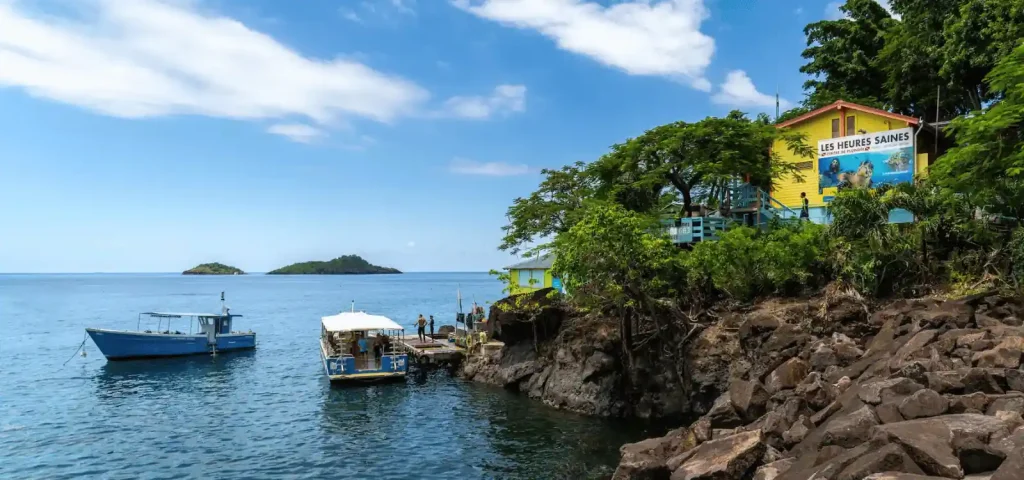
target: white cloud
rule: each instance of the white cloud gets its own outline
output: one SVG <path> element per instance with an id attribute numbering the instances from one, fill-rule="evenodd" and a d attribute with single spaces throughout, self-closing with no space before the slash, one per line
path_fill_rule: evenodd
<path id="1" fill-rule="evenodd" d="M 32 96 L 69 104 L 107 115 L 126 118 L 195 115 L 244 120 L 287 121 L 270 129 L 294 138 L 299 123 L 310 129 L 327 129 L 346 124 L 348 119 L 357 117 L 386 123 L 403 116 L 423 116 L 430 93 L 412 81 L 377 71 L 350 57 L 323 59 L 309 57 L 231 18 L 200 11 L 196 0 L 81 0 L 66 17 L 30 10 L 27 3 L 0 2 L 0 87 L 19 87 Z"/>
<path id="2" fill-rule="evenodd" d="M 457 96 L 449 98 L 445 103 L 441 115 L 473 119 L 486 119 L 498 114 L 503 114 L 525 111 L 526 87 L 522 85 L 498 85 L 490 96 Z"/>
<path id="3" fill-rule="evenodd" d="M 317 128 L 304 124 L 274 124 L 267 129 L 268 133 L 284 136 L 294 141 L 301 143 L 310 143 L 324 135 L 323 131 Z"/>
<path id="4" fill-rule="evenodd" d="M 523 29 L 534 30 L 554 40 L 561 49 L 589 57 L 601 63 L 624 71 L 632 75 L 662 76 L 686 81 L 696 88 L 707 91 L 711 84 L 703 77 L 714 52 L 714 40 L 700 31 L 701 24 L 709 16 L 702 0 L 633 0 L 618 2 L 608 6 L 581 0 L 451 0 L 454 5 L 480 17 Z"/>
<path id="5" fill-rule="evenodd" d="M 344 19 L 358 23 L 363 23 L 364 21 L 356 12 L 349 9 L 342 9 L 339 11 Z"/>
<path id="6" fill-rule="evenodd" d="M 415 15 L 415 11 L 413 8 L 415 5 L 415 0 L 391 0 L 392 6 L 400 12 L 404 14 Z"/>
<path id="7" fill-rule="evenodd" d="M 470 175 L 493 176 L 510 176 L 523 175 L 530 172 L 529 166 L 522 164 L 509 164 L 501 162 L 478 162 L 466 159 L 456 158 L 450 163 L 450 171 L 457 174 Z"/>
<path id="8" fill-rule="evenodd" d="M 720 87 L 719 91 L 712 96 L 712 101 L 719 104 L 737 107 L 749 107 L 762 108 L 775 107 L 776 97 L 759 92 L 747 74 L 741 70 L 735 70 L 728 73 L 725 81 Z M 784 99 L 780 99 L 780 107 L 784 109 L 789 107 L 790 103 Z"/>

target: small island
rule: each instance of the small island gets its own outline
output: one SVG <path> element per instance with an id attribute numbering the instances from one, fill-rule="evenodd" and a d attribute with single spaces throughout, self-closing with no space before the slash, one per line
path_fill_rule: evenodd
<path id="1" fill-rule="evenodd" d="M 238 268 L 215 262 L 201 264 L 191 269 L 184 271 L 182 275 L 241 275 L 246 273 Z"/>
<path id="2" fill-rule="evenodd" d="M 295 275 L 300 274 L 323 275 L 345 275 L 368 274 L 399 274 L 403 272 L 393 268 L 379 266 L 371 264 L 357 255 L 345 255 L 329 261 L 313 261 L 297 263 L 268 272 L 268 274 L 274 274 Z"/>

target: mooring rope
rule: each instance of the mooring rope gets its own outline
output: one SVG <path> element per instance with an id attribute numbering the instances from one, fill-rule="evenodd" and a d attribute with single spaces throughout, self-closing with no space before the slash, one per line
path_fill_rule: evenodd
<path id="1" fill-rule="evenodd" d="M 76 357 L 74 356 L 79 353 L 79 352 L 84 346 L 88 338 L 87 333 L 83 335 L 83 340 L 80 345 L 76 348 L 75 353 L 67 360 L 62 364 L 62 367 L 67 365 L 66 364 L 72 359 Z"/>

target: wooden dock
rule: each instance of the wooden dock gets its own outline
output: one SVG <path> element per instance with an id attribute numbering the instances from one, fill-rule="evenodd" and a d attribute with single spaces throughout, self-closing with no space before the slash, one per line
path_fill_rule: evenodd
<path id="1" fill-rule="evenodd" d="M 416 337 L 399 340 L 399 344 L 409 357 L 409 361 L 413 364 L 421 367 L 444 366 L 454 367 L 462 360 L 465 354 L 465 350 L 446 340 L 429 339 L 423 343 Z"/>

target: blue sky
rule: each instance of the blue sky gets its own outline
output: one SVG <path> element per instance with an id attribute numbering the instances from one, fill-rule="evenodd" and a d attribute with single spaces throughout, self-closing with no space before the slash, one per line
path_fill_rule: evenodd
<path id="1" fill-rule="evenodd" d="M 358 253 L 372 262 L 411 271 L 478 271 L 505 266 L 514 259 L 497 249 L 508 205 L 537 187 L 540 169 L 599 157 L 609 146 L 662 123 L 721 115 L 734 108 L 750 112 L 773 111 L 776 87 L 786 103 L 800 100 L 804 24 L 836 14 L 836 4 L 823 1 L 680 0 L 622 1 L 544 0 L 108 0 L 50 1 L 0 0 L 0 272 L 176 272 L 202 262 L 222 261 L 256 273 L 294 262 Z"/>

